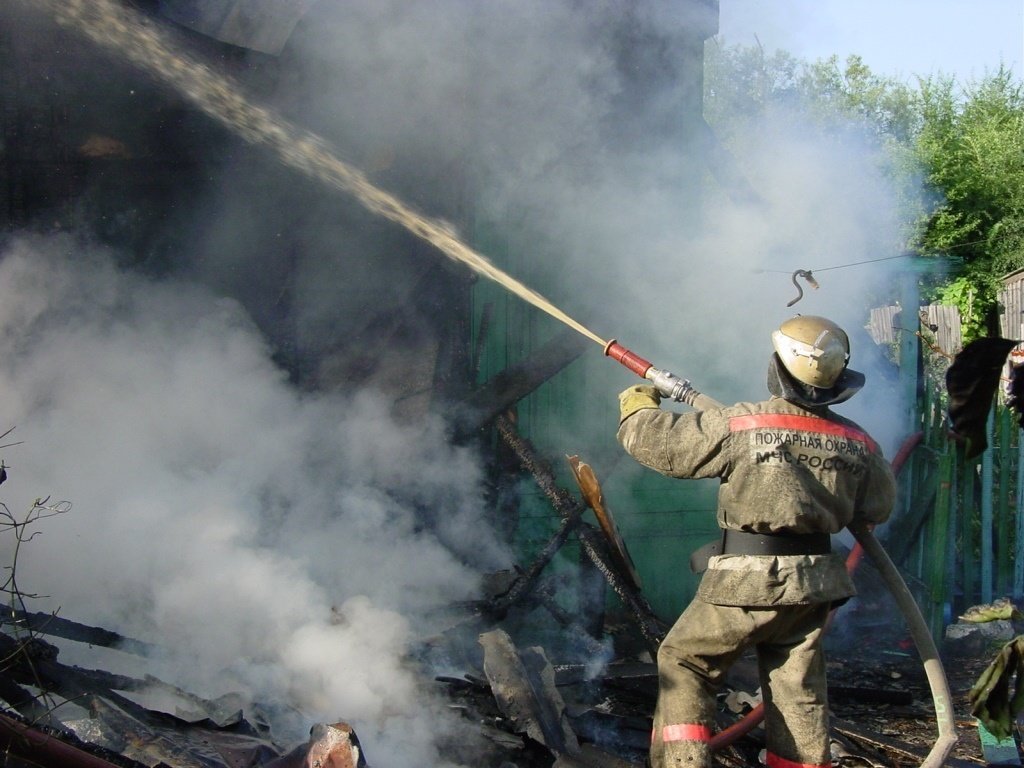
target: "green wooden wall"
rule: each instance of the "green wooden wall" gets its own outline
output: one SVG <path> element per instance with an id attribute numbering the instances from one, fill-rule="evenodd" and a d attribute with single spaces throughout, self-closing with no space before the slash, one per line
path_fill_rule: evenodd
<path id="1" fill-rule="evenodd" d="M 717 535 L 715 516 L 717 482 L 672 480 L 637 465 L 614 440 L 618 422 L 618 391 L 640 380 L 604 356 L 596 343 L 583 355 L 516 405 L 517 428 L 555 469 L 561 487 L 579 495 L 565 456 L 576 455 L 593 467 L 640 578 L 644 595 L 661 618 L 671 623 L 693 595 L 698 578 L 688 570 L 691 551 Z M 472 288 L 472 345 L 477 359 L 476 381 L 480 385 L 507 367 L 529 358 L 533 351 L 564 329 L 558 322 L 489 281 L 480 280 Z M 561 518 L 528 475 L 519 483 L 519 520 L 513 537 L 519 563 L 526 565 L 558 527 Z M 517 248 L 526 247 L 492 233 L 479 232 L 488 252 L 502 265 L 519 263 Z M 509 269 L 515 276 L 544 293 L 544 285 L 552 284 L 540 267 L 529 275 Z M 579 557 L 574 544 L 563 548 L 562 559 Z M 562 568 L 563 578 L 572 579 L 573 568 Z M 595 524 L 594 515 L 588 511 L 584 519 Z"/>

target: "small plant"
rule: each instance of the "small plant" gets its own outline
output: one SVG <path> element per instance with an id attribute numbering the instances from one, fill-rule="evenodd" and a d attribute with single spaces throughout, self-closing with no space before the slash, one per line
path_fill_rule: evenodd
<path id="1" fill-rule="evenodd" d="M 939 303 L 956 306 L 960 311 L 963 340 L 964 344 L 976 339 L 988 336 L 990 318 L 997 305 L 996 288 L 987 277 L 962 275 L 938 289 L 937 298 Z"/>
<path id="2" fill-rule="evenodd" d="M 10 552 L 9 561 L 2 566 L 7 576 L 0 581 L 0 591 L 4 596 L 5 609 L 2 623 L 11 629 L 6 631 L 15 640 L 14 649 L 0 658 L 0 674 L 15 667 L 28 670 L 35 679 L 35 686 L 39 692 L 32 703 L 22 703 L 18 708 L 20 712 L 29 714 L 33 720 L 48 720 L 57 703 L 47 691 L 35 670 L 33 646 L 37 638 L 36 633 L 25 625 L 24 617 L 28 612 L 26 601 L 42 596 L 23 591 L 17 581 L 17 566 L 23 545 L 42 533 L 37 528 L 37 524 L 44 519 L 69 512 L 71 505 L 69 501 L 52 502 L 48 497 L 36 499 L 26 514 L 19 520 L 4 502 L 0 500 L 0 537 L 9 537 L 5 543 L 10 546 L 10 536 L 14 543 L 5 550 Z M 8 464 L 0 457 L 0 484 L 6 481 Z M 12 433 L 12 427 L 0 436 L 1 441 Z M 20 443 L 16 442 L 0 445 L 0 450 Z"/>

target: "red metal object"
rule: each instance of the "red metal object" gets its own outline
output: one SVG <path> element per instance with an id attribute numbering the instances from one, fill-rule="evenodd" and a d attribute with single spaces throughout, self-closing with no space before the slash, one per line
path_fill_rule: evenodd
<path id="1" fill-rule="evenodd" d="M 17 755 L 45 768 L 118 768 L 118 764 L 106 760 L 40 729 L 23 723 L 4 714 L 0 714 L 0 747 L 5 755 Z"/>
<path id="2" fill-rule="evenodd" d="M 640 357 L 612 339 L 604 346 L 604 354 L 615 360 L 642 378 L 646 378 L 647 371 L 652 367 L 652 363 Z"/>

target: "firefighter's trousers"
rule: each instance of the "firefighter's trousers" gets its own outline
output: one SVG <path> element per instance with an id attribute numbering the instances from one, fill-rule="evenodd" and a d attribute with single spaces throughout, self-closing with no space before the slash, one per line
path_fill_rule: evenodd
<path id="1" fill-rule="evenodd" d="M 789 605 L 763 609 L 714 605 L 695 599 L 684 611 L 661 644 L 658 654 L 659 694 L 654 719 L 650 757 L 652 768 L 706 768 L 712 765 L 708 742 L 715 729 L 715 696 L 728 668 L 749 647 L 756 649 L 764 705 L 769 768 L 797 768 L 830 766 L 825 660 L 819 642 L 830 608 L 829 604 Z"/>

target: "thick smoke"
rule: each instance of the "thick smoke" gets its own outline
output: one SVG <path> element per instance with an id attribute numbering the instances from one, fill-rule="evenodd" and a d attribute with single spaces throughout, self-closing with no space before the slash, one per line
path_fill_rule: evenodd
<path id="1" fill-rule="evenodd" d="M 22 558 L 20 580 L 70 617 L 155 641 L 191 660 L 174 681 L 208 695 L 240 687 L 255 696 L 294 699 L 314 717 L 352 721 L 373 756 L 376 732 L 385 733 L 388 766 L 433 765 L 430 720 L 413 721 L 416 708 L 430 709 L 401 660 L 411 638 L 429 630 L 430 610 L 473 595 L 477 570 L 509 561 L 481 521 L 480 469 L 470 454 L 446 444 L 441 423 L 397 424 L 379 390 L 317 396 L 297 393 L 271 359 L 280 297 L 287 289 L 295 342 L 310 355 L 389 314 L 409 312 L 415 325 L 427 313 L 404 304 L 438 257 L 415 249 L 329 191 L 303 181 L 255 151 L 216 158 L 223 173 L 170 216 L 176 226 L 169 280 L 156 282 L 117 270 L 109 256 L 76 246 L 77 239 L 17 241 L 0 258 L 0 379 L 8 421 L 24 444 L 4 453 L 11 468 L 5 501 L 15 512 L 43 494 L 72 501 L 73 512 L 51 522 Z M 773 116 L 735 147 L 735 161 L 755 194 L 742 196 L 707 165 L 708 146 L 694 139 L 695 116 L 682 113 L 695 61 L 679 59 L 697 21 L 685 11 L 713 3 L 529 0 L 408 2 L 357 0 L 315 5 L 276 64 L 278 80 L 268 84 L 254 64 L 258 97 L 332 142 L 341 155 L 429 215 L 452 219 L 474 245 L 606 339 L 613 336 L 721 400 L 762 398 L 770 329 L 795 312 L 825 314 L 859 332 L 871 299 L 894 275 L 871 267 L 821 270 L 893 255 L 900 248 L 892 194 L 869 144 L 821 134 L 789 116 Z M 891 455 L 895 402 L 855 345 L 853 366 L 868 369 L 870 386 L 843 410 L 875 431 Z M 634 381 L 593 349 L 591 387 L 612 410 L 616 390 Z M 790 309 L 795 269 L 813 269 L 822 287 Z M 580 424 L 563 451 L 580 451 Z M 613 443 L 613 413 L 600 439 Z M 422 510 L 430 510 L 435 526 L 424 531 Z"/>
<path id="2" fill-rule="evenodd" d="M 870 369 L 879 358 L 863 331 L 869 307 L 894 300 L 898 262 L 846 267 L 897 255 L 904 249 L 895 190 L 885 174 L 879 148 L 855 129 L 824 132 L 800 114 L 771 113 L 733 143 L 731 165 L 743 180 L 739 186 L 712 163 L 712 146 L 691 129 L 697 116 L 682 111 L 696 83 L 686 76 L 695 63 L 685 57 L 695 29 L 707 24 L 698 5 L 654 1 L 641 3 L 503 2 L 482 5 L 451 0 L 426 6 L 354 1 L 316 18 L 319 24 L 298 32 L 292 44 L 317 65 L 281 89 L 298 103 L 300 91 L 317 95 L 303 102 L 301 121 L 329 132 L 367 168 L 382 156 L 392 161 L 375 176 L 440 215 L 449 215 L 446 180 L 457 178 L 472 195 L 473 219 L 502 231 L 507 241 L 478 243 L 501 251 L 499 262 L 604 338 L 616 337 L 659 364 L 690 376 L 720 400 L 762 397 L 770 328 L 795 313 L 828 315 L 847 326 L 855 340 L 854 363 Z M 898 406 L 881 377 L 869 370 L 868 407 L 850 403 L 850 413 L 881 414 L 877 426 L 893 424 L 887 410 Z M 820 286 L 791 308 L 785 305 L 798 294 L 790 278 L 796 269 L 825 270 L 816 273 Z M 310 266 L 308 285 L 321 285 L 337 272 L 338 255 Z M 316 314 L 321 304 L 310 295 L 304 311 Z"/>
<path id="3" fill-rule="evenodd" d="M 209 696 L 240 690 L 263 701 L 291 702 L 310 718 L 352 721 L 372 750 L 375 730 L 420 713 L 428 706 L 402 659 L 411 639 L 433 629 L 427 618 L 441 606 L 475 595 L 477 573 L 463 564 L 502 566 L 507 560 L 481 521 L 480 469 L 471 453 L 447 446 L 441 423 L 405 427 L 388 416 L 388 403 L 370 391 L 333 397 L 298 396 L 268 358 L 268 350 L 237 303 L 177 281 L 156 283 L 116 271 L 109 258 L 62 239 L 57 242 L 22 240 L 9 246 L 0 261 L 0 347 L 5 413 L 23 444 L 5 452 L 10 474 L 4 501 L 17 517 L 38 496 L 71 500 L 73 511 L 49 522 L 21 555 L 18 578 L 34 592 L 52 596 L 33 605 L 151 641 L 185 664 L 173 670 L 173 682 Z M 422 740 L 415 727 L 402 725 L 388 734 L 388 755 L 402 752 L 404 732 Z M 417 514 L 425 507 L 447 522 L 437 536 L 423 529 Z M 429 743 L 420 743 L 412 752 L 429 755 Z"/>

